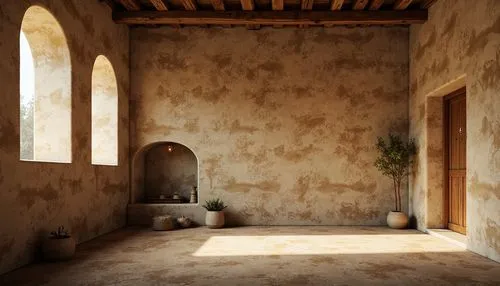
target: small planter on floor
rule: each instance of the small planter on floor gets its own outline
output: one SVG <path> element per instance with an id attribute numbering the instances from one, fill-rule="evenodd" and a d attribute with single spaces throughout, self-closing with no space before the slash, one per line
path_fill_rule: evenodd
<path id="1" fill-rule="evenodd" d="M 75 241 L 70 235 L 64 228 L 63 226 L 60 226 L 57 231 L 53 231 L 50 236 L 43 241 L 42 248 L 42 252 L 44 260 L 49 261 L 60 261 L 67 260 L 71 259 L 74 255 L 76 247 Z"/>
<path id="2" fill-rule="evenodd" d="M 175 225 L 174 218 L 170 216 L 155 216 L 153 219 L 153 230 L 158 231 L 167 231 L 175 229 Z"/>
<path id="3" fill-rule="evenodd" d="M 224 226 L 225 222 L 224 212 L 223 210 L 228 206 L 225 206 L 222 200 L 218 199 L 212 199 L 205 202 L 204 208 L 207 209 L 205 223 L 208 228 L 221 228 Z"/>

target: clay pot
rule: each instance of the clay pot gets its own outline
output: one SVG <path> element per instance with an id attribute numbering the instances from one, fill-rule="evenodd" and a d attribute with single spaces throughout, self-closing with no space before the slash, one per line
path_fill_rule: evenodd
<path id="1" fill-rule="evenodd" d="M 387 223 L 389 227 L 396 229 L 402 229 L 407 228 L 409 219 L 408 220 L 408 216 L 405 213 L 401 212 L 390 211 L 388 214 L 387 219 Z"/>
<path id="2" fill-rule="evenodd" d="M 223 211 L 207 211 L 206 216 L 205 222 L 207 227 L 210 228 L 219 228 L 223 227 L 225 222 L 224 213 Z"/>
<path id="3" fill-rule="evenodd" d="M 66 238 L 47 238 L 43 241 L 42 246 L 42 252 L 44 260 L 49 261 L 57 261 L 68 260 L 72 258 L 75 252 L 76 246 L 75 240 L 71 236 Z"/>
<path id="4" fill-rule="evenodd" d="M 153 224 L 152 226 L 153 230 L 158 231 L 166 231 L 175 229 L 175 225 L 174 218 L 170 216 L 166 215 L 168 216 L 157 216 L 153 217 Z"/>

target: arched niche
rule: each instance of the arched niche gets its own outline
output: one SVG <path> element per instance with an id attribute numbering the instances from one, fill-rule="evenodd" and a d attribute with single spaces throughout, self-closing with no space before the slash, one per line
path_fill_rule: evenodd
<path id="1" fill-rule="evenodd" d="M 156 142 L 143 147 L 134 155 L 132 166 L 132 176 L 131 203 L 160 203 L 175 204 L 179 203 L 186 204 L 190 202 L 190 195 L 193 187 L 198 188 L 198 159 L 192 150 L 184 145 L 174 142 Z M 182 198 L 182 202 L 173 200 L 173 194 L 177 194 Z M 196 194 L 198 198 L 198 192 Z"/>
<path id="2" fill-rule="evenodd" d="M 92 76 L 92 97 L 91 101 L 92 105 L 92 157 L 91 155 L 92 164 L 99 165 L 109 165 L 114 166 L 118 165 L 118 91 L 115 73 L 111 63 L 104 55 L 99 55 L 96 59 L 93 67 Z"/>
<path id="3" fill-rule="evenodd" d="M 62 28 L 54 16 L 46 9 L 35 5 L 27 9 L 22 22 L 20 34 L 20 93 L 21 116 L 20 120 L 21 136 L 21 160 L 70 163 L 71 159 L 71 58 L 66 38 Z"/>

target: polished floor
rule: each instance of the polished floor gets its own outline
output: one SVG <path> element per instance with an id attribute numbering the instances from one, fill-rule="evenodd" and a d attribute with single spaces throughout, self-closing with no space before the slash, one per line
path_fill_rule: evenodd
<path id="1" fill-rule="evenodd" d="M 470 252 L 444 240 L 413 230 L 396 230 L 380 227 L 247 227 L 213 230 L 202 227 L 168 232 L 157 232 L 136 228 L 126 228 L 79 245 L 75 259 L 68 262 L 33 264 L 0 277 L 0 285 L 500 285 L 500 264 Z"/>

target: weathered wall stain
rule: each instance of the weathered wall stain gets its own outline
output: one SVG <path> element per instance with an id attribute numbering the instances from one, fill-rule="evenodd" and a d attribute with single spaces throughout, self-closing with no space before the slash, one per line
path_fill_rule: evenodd
<path id="1" fill-rule="evenodd" d="M 285 146 L 281 145 L 273 149 L 274 153 L 277 157 L 280 157 L 292 162 L 296 163 L 305 160 L 303 159 L 313 154 L 317 153 L 323 150 L 321 149 L 320 149 L 311 144 L 308 144 L 310 145 L 301 148 L 299 147 L 295 149 L 289 150 L 285 150 Z"/>
<path id="2" fill-rule="evenodd" d="M 341 204 L 341 207 L 338 215 L 344 217 L 349 220 L 360 219 L 371 219 L 380 215 L 380 211 L 368 208 L 364 208 L 360 207 L 360 205 L 358 201 L 353 202 L 355 203 L 351 203 L 345 202 Z"/>
<path id="3" fill-rule="evenodd" d="M 437 37 L 435 28 L 433 29 L 428 36 L 425 42 L 423 43 L 418 43 L 418 45 L 416 48 L 414 56 L 416 57 L 414 58 L 418 60 L 421 59 L 424 55 L 425 53 L 428 48 L 433 46 L 436 42 L 436 37 Z"/>
<path id="4" fill-rule="evenodd" d="M 500 247 L 500 224 L 496 221 L 490 218 L 487 218 L 486 223 L 485 234 L 488 245 L 493 249 L 499 249 Z"/>
<path id="5" fill-rule="evenodd" d="M 190 146 L 199 160 L 199 193 L 201 202 L 213 197 L 220 197 L 228 204 L 227 217 L 229 224 L 262 225 L 316 224 L 385 225 L 386 214 L 392 207 L 391 181 L 382 176 L 372 165 L 377 153 L 374 147 L 377 136 L 385 136 L 394 129 L 406 137 L 408 118 L 407 106 L 408 75 L 408 29 L 399 27 L 386 28 L 374 27 L 367 28 L 295 29 L 249 31 L 243 28 L 225 29 L 184 28 L 180 30 L 164 27 L 157 29 L 133 28 L 131 35 L 132 93 L 136 101 L 131 124 L 134 133 L 132 145 L 139 149 L 157 141 L 171 141 Z M 189 215 L 202 224 L 204 211 L 200 206 L 162 206 L 141 210 L 132 204 L 129 208 L 129 219 L 135 221 L 159 212 Z M 181 58 L 184 62 L 175 67 L 152 64 L 159 61 L 167 63 Z M 140 164 L 133 169 L 140 175 Z M 347 67 L 357 67 L 355 74 Z M 331 63 L 328 70 L 325 63 Z"/>
<path id="6" fill-rule="evenodd" d="M 482 72 L 480 79 L 480 84 L 483 89 L 494 88 L 500 88 L 500 51 L 497 51 L 495 59 L 493 59 L 485 63 Z"/>
<path id="7" fill-rule="evenodd" d="M 251 190 L 255 190 L 265 192 L 278 192 L 280 188 L 279 182 L 275 181 L 264 181 L 253 183 L 237 182 L 233 176 L 226 184 L 221 186 L 222 189 L 229 192 L 240 192 L 247 193 L 251 191 Z"/>
<path id="8" fill-rule="evenodd" d="M 319 185 L 318 190 L 322 192 L 332 192 L 340 194 L 347 192 L 351 192 L 351 191 L 363 193 L 368 194 L 376 192 L 376 183 L 373 182 L 368 184 L 364 184 L 365 180 L 361 181 L 361 180 L 351 184 L 343 183 L 334 183 L 330 182 L 328 178 L 324 178 Z"/>
<path id="9" fill-rule="evenodd" d="M 38 200 L 42 200 L 47 202 L 50 201 L 55 200 L 59 198 L 59 192 L 49 184 L 47 184 L 41 188 L 23 188 L 19 189 L 19 191 L 17 195 L 17 199 L 19 203 L 22 207 L 26 207 L 29 210 Z"/>
<path id="10" fill-rule="evenodd" d="M 490 35 L 500 34 L 500 17 L 498 17 L 493 24 L 487 28 L 484 29 L 477 33 L 473 29 L 472 34 L 469 39 L 469 46 L 466 52 L 467 56 L 473 57 L 475 53 L 482 51 L 486 46 L 486 45 L 490 43 Z"/>
<path id="11" fill-rule="evenodd" d="M 239 133 L 249 133 L 251 134 L 258 130 L 258 128 L 252 126 L 242 125 L 240 122 L 240 120 L 234 120 L 231 124 L 230 130 L 230 134 Z"/>

